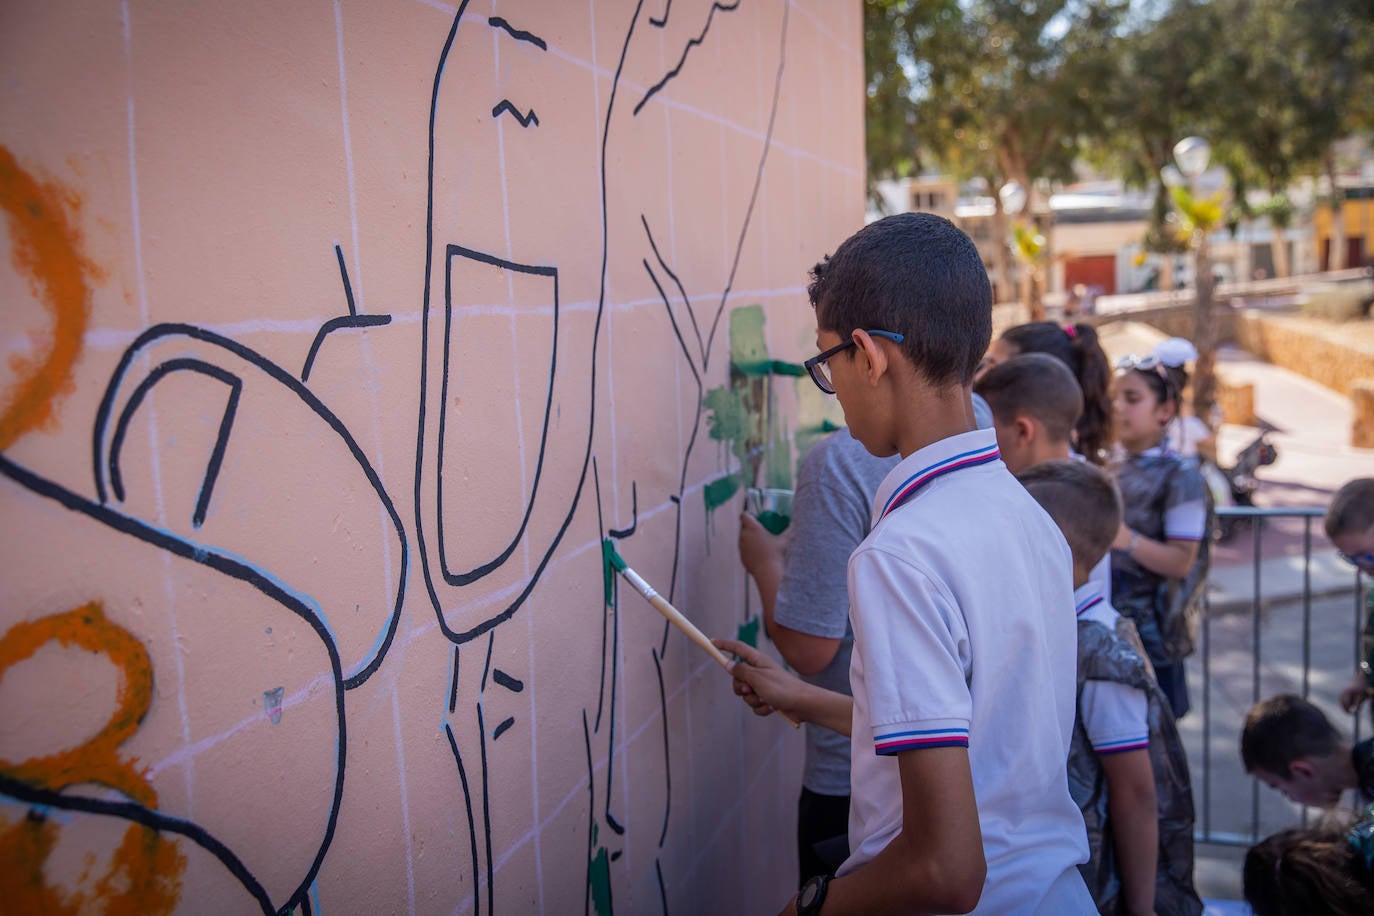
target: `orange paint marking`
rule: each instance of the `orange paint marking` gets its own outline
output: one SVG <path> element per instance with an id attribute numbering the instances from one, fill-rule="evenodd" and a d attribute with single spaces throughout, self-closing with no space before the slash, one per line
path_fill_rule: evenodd
<path id="1" fill-rule="evenodd" d="M 7 448 L 24 433 L 54 420 L 56 402 L 73 388 L 72 370 L 78 357 L 89 318 L 91 294 L 87 278 L 100 278 L 102 272 L 81 254 L 81 236 L 67 214 L 81 205 L 78 195 L 56 183 L 43 183 L 20 167 L 10 150 L 0 145 L 0 209 L 8 216 L 12 247 L 11 258 L 17 271 L 28 278 L 33 294 L 53 316 L 51 343 L 46 353 L 33 358 L 13 356 L 10 365 L 18 377 L 0 399 L 0 449 Z"/>
<path id="2" fill-rule="evenodd" d="M 150 659 L 143 645 L 127 630 L 105 617 L 101 603 L 94 601 L 70 611 L 16 624 L 0 640 L 0 680 L 10 667 L 30 657 L 51 641 L 66 647 L 76 646 L 109 658 L 121 674 L 114 713 L 97 734 L 79 746 L 21 762 L 0 759 L 0 773 L 59 794 L 74 785 L 93 784 L 111 788 L 152 810 L 156 808 L 158 795 L 136 763 L 119 758 L 117 748 L 135 732 L 151 705 L 153 676 Z M 170 913 L 178 903 L 186 860 L 175 841 L 142 824 L 131 824 L 112 854 L 106 872 L 95 881 L 88 900 L 85 892 L 51 886 L 43 869 L 55 845 L 60 826 L 33 809 L 25 820 L 0 826 L 0 898 L 20 912 L 68 914 L 99 911 L 111 916 Z"/>

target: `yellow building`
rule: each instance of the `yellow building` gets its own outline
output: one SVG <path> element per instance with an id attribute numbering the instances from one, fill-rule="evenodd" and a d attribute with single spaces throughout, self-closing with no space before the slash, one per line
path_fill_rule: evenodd
<path id="1" fill-rule="evenodd" d="M 1361 266 L 1374 262 L 1374 185 L 1345 186 L 1341 216 L 1343 221 L 1346 246 L 1346 253 L 1343 266 L 1348 268 Z M 1331 208 L 1324 204 L 1317 207 L 1313 216 L 1314 240 L 1318 262 L 1322 270 L 1332 269 L 1331 242 L 1333 224 Z"/>

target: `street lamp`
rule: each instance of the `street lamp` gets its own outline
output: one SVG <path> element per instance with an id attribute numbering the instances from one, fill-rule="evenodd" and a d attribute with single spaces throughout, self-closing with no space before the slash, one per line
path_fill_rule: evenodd
<path id="1" fill-rule="evenodd" d="M 1215 377 L 1216 335 L 1213 311 L 1213 288 L 1207 234 L 1211 227 L 1203 214 L 1198 197 L 1197 180 L 1207 169 L 1211 152 L 1210 144 L 1202 137 L 1190 136 L 1182 139 L 1173 147 L 1173 157 L 1179 174 L 1188 182 L 1188 199 L 1193 212 L 1188 214 L 1192 227 L 1192 245 L 1194 253 L 1194 285 L 1195 291 L 1193 333 L 1193 342 L 1199 354 L 1195 367 L 1193 405 L 1193 414 L 1211 426 L 1211 413 L 1215 398 L 1216 381 Z M 1169 171 L 1167 164 L 1161 174 L 1161 179 L 1171 186 Z"/>
<path id="2" fill-rule="evenodd" d="M 998 194 L 1004 211 L 1014 216 L 1020 214 L 1025 207 L 1029 196 L 1025 188 L 1020 182 L 1013 180 L 1004 184 L 999 190 Z"/>
<path id="3" fill-rule="evenodd" d="M 1201 175 L 1206 170 L 1209 163 L 1211 150 L 1210 145 L 1205 139 L 1191 135 L 1179 141 L 1173 148 L 1173 155 L 1179 171 L 1191 182 Z"/>

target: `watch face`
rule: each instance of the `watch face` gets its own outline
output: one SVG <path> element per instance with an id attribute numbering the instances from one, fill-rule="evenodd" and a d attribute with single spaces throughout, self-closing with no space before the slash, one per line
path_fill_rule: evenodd
<path id="1" fill-rule="evenodd" d="M 798 898 L 799 907 L 809 907 L 813 904 L 818 893 L 818 883 L 814 878 L 809 880 L 803 887 Z"/>

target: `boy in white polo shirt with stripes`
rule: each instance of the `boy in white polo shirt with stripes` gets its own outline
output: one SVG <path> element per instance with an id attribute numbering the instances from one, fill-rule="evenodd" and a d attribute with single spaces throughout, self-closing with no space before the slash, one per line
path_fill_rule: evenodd
<path id="1" fill-rule="evenodd" d="M 717 643 L 745 660 L 735 666 L 736 690 L 760 715 L 777 710 L 852 735 L 850 856 L 833 879 L 812 879 L 782 912 L 805 915 L 884 912 L 1089 914 L 1095 909 L 1076 868 L 1089 857 L 1082 817 L 1069 794 L 1065 763 L 1074 721 L 1076 644 L 1071 553 L 1060 531 L 1003 466 L 992 430 L 975 430 L 968 385 L 991 337 L 991 292 L 981 258 L 970 239 L 945 219 L 909 212 L 871 223 L 839 247 L 814 291 L 820 354 L 806 363 L 816 384 L 839 397 L 852 435 L 876 456 L 903 455 L 877 491 L 871 532 L 849 558 L 848 581 L 854 645 L 850 674 L 853 699 L 808 685 L 756 650 L 731 640 Z"/>

